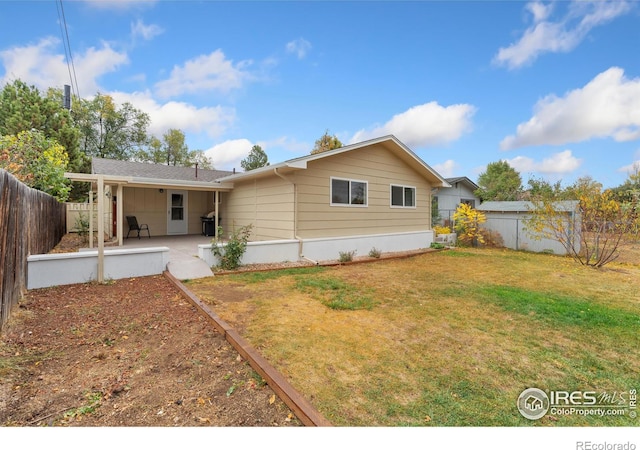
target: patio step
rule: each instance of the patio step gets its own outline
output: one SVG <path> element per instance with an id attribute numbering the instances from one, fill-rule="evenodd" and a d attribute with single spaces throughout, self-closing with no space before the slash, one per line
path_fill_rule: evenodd
<path id="1" fill-rule="evenodd" d="M 201 259 L 191 256 L 184 257 L 184 254 L 176 255 L 172 254 L 174 251 L 170 251 L 169 263 L 167 265 L 167 269 L 176 279 L 181 280 L 193 279 L 212 276 L 213 273 L 207 263 Z"/>

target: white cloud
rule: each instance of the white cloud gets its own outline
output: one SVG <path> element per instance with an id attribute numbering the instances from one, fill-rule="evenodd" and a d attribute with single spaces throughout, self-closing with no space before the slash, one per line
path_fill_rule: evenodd
<path id="1" fill-rule="evenodd" d="M 145 25 L 141 19 L 138 19 L 136 22 L 131 24 L 131 33 L 134 39 L 140 37 L 146 41 L 148 41 L 159 35 L 165 31 L 159 26 L 154 24 L 149 25 Z"/>
<path id="2" fill-rule="evenodd" d="M 188 61 L 182 66 L 174 66 L 169 79 L 158 82 L 155 86 L 157 94 L 165 98 L 187 93 L 195 93 L 214 90 L 224 92 L 240 88 L 245 80 L 253 78 L 245 69 L 252 61 L 244 61 L 234 65 L 231 60 L 227 60 L 223 52 L 219 49 L 208 55 L 202 55 Z"/>
<path id="3" fill-rule="evenodd" d="M 247 157 L 254 144 L 250 141 L 246 139 L 237 139 L 235 140 L 229 140 L 205 150 L 205 155 L 211 159 L 215 168 L 221 170 L 231 170 L 234 168 L 238 171 L 242 171 L 240 164 L 241 160 Z"/>
<path id="4" fill-rule="evenodd" d="M 531 63 L 539 56 L 544 53 L 568 52 L 576 48 L 593 28 L 611 21 L 617 17 L 626 13 L 631 9 L 629 4 L 626 0 L 580 1 L 575 0 L 569 4 L 567 13 L 559 20 L 555 22 L 547 20 L 551 12 L 552 5 L 546 6 L 539 2 L 527 3 L 526 8 L 533 16 L 533 24 L 526 29 L 519 41 L 507 47 L 500 48 L 494 59 L 495 64 L 507 66 L 511 70 Z"/>
<path id="5" fill-rule="evenodd" d="M 534 23 L 537 23 L 546 20 L 551 13 L 553 9 L 553 4 L 546 5 L 538 1 L 526 3 L 525 7 L 533 16 Z"/>
<path id="6" fill-rule="evenodd" d="M 307 54 L 310 50 L 312 48 L 311 43 L 303 38 L 298 38 L 298 39 L 291 41 L 286 44 L 286 51 L 289 53 L 295 53 L 298 59 L 303 59 Z"/>
<path id="7" fill-rule="evenodd" d="M 471 127 L 471 118 L 477 109 L 473 106 L 468 104 L 460 104 L 443 107 L 434 101 L 413 107 L 406 111 L 396 115 L 383 125 L 367 130 L 359 130 L 349 141 L 353 143 L 385 135 L 392 134 L 410 147 L 424 147 L 440 145 L 459 139 L 463 133 L 470 131 Z"/>
<path id="8" fill-rule="evenodd" d="M 550 95 L 539 101 L 534 108 L 536 114 L 526 122 L 518 125 L 516 133 L 503 139 L 500 146 L 504 151 L 526 146 L 541 145 L 560 145 L 572 142 L 579 142 L 594 138 L 610 137 L 619 142 L 640 139 L 640 78 L 627 80 L 622 69 L 614 67 L 598 75 L 582 88 L 571 91 L 561 98 Z"/>
<path id="9" fill-rule="evenodd" d="M 298 141 L 293 138 L 285 136 L 282 136 L 268 141 L 258 142 L 265 151 L 268 149 L 279 148 L 284 150 L 287 152 L 295 154 L 309 154 L 313 146 L 307 143 Z M 282 162 L 280 161 L 274 161 L 277 162 Z"/>
<path id="10" fill-rule="evenodd" d="M 453 177 L 455 173 L 459 168 L 459 164 L 452 160 L 448 160 L 444 162 L 439 164 L 432 165 L 434 170 L 444 177 Z"/>
<path id="11" fill-rule="evenodd" d="M 232 125 L 235 119 L 235 111 L 231 108 L 225 108 L 220 106 L 199 108 L 187 103 L 172 101 L 165 103 L 158 103 L 149 91 L 131 93 L 115 92 L 109 93 L 118 104 L 129 102 L 136 108 L 149 114 L 151 121 L 148 130 L 150 134 L 159 137 L 171 128 L 179 129 L 186 133 L 204 133 L 213 138 L 220 136 Z"/>
<path id="12" fill-rule="evenodd" d="M 640 160 L 636 160 L 630 164 L 619 168 L 618 172 L 624 173 L 628 175 L 633 174 L 640 170 Z"/>
<path id="13" fill-rule="evenodd" d="M 64 55 L 55 53 L 55 49 L 59 46 L 60 42 L 57 38 L 48 37 L 40 40 L 37 44 L 20 47 L 14 47 L 0 52 L 0 60 L 5 68 L 5 76 L 0 80 L 3 84 L 18 79 L 44 90 L 50 87 L 61 87 L 65 84 L 70 84 L 69 69 Z M 99 90 L 97 79 L 102 75 L 115 71 L 129 62 L 127 53 L 114 51 L 109 44 L 103 42 L 100 48 L 91 47 L 83 54 L 73 56 L 73 66 L 77 75 L 78 89 L 81 96 L 92 95 Z"/>
<path id="14" fill-rule="evenodd" d="M 518 156 L 512 159 L 505 160 L 509 163 L 509 165 L 521 173 L 527 173 L 536 172 L 546 174 L 566 174 L 575 171 L 581 165 L 582 160 L 573 156 L 571 150 L 565 150 L 542 160 L 541 162 L 537 162 L 531 158 L 523 156 Z"/>

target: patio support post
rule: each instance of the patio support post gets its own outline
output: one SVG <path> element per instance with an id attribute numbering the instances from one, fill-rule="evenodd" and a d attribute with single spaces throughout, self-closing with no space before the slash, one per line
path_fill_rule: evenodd
<path id="1" fill-rule="evenodd" d="M 94 229 L 93 222 L 93 185 L 94 184 L 90 183 L 89 192 L 89 236 L 88 234 L 89 240 L 89 248 L 92 249 L 93 247 L 93 233 Z"/>
<path id="2" fill-rule="evenodd" d="M 117 234 L 118 246 L 123 247 L 123 185 L 119 183 L 117 186 L 117 216 L 116 220 Z"/>
<path id="3" fill-rule="evenodd" d="M 215 190 L 217 191 L 214 191 L 214 202 L 215 222 L 214 235 L 217 239 L 218 237 L 219 215 L 219 191 Z"/>
<path id="4" fill-rule="evenodd" d="M 104 202 L 104 175 L 98 175 L 97 180 L 98 215 L 98 274 L 97 272 L 98 283 L 104 283 Z"/>

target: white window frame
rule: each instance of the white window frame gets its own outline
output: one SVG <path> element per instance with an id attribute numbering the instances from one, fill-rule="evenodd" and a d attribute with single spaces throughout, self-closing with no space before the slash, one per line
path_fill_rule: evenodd
<path id="1" fill-rule="evenodd" d="M 416 209 L 417 201 L 417 188 L 414 186 L 395 184 L 391 184 L 389 190 L 390 208 Z M 393 205 L 393 187 L 402 188 L 402 199 L 403 205 Z M 405 206 L 405 189 L 409 189 L 413 190 L 413 206 Z"/>
<path id="2" fill-rule="evenodd" d="M 368 186 L 368 181 L 362 180 L 353 179 L 337 177 L 330 177 L 330 206 L 349 207 L 368 207 L 368 195 L 369 191 Z M 349 182 L 349 189 L 348 193 L 349 203 L 333 203 L 333 180 L 344 181 Z M 364 204 L 352 204 L 351 201 L 352 200 L 351 191 L 352 182 L 363 183 L 365 186 L 365 193 Z"/>

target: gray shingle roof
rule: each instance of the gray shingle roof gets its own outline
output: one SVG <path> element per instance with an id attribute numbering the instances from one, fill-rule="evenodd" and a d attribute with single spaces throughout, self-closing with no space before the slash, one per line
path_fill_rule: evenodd
<path id="1" fill-rule="evenodd" d="M 455 177 L 453 178 L 445 178 L 446 181 L 453 186 L 456 182 L 457 183 L 461 182 L 467 184 L 472 190 L 476 190 L 480 187 L 474 182 L 467 177 Z"/>
<path id="2" fill-rule="evenodd" d="M 143 178 L 188 181 L 212 182 L 218 179 L 233 174 L 229 171 L 197 169 L 197 178 L 195 167 L 181 167 L 147 163 L 113 160 L 93 157 L 92 160 L 92 173 L 97 174 L 132 177 Z"/>

